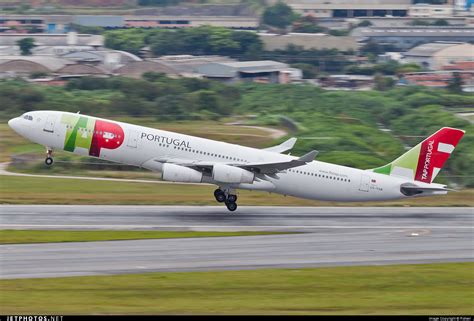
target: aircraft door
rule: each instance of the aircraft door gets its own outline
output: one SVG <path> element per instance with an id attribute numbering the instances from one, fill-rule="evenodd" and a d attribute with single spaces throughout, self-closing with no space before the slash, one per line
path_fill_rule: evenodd
<path id="1" fill-rule="evenodd" d="M 55 116 L 49 115 L 51 116 L 47 116 L 47 119 L 43 129 L 43 131 L 51 133 L 55 132 L 54 131 L 55 124 L 56 118 L 56 116 Z"/>
<path id="2" fill-rule="evenodd" d="M 365 192 L 369 192 L 370 178 L 370 176 L 362 174 L 361 176 L 361 180 L 359 190 Z"/>
<path id="3" fill-rule="evenodd" d="M 138 132 L 134 130 L 129 130 L 128 135 L 127 146 L 134 148 L 137 148 L 138 136 Z"/>

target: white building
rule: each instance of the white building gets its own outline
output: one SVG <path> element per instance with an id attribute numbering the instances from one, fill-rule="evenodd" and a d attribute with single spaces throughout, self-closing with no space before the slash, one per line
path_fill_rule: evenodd
<path id="1" fill-rule="evenodd" d="M 313 0 L 286 0 L 284 1 L 296 11 L 302 14 L 315 16 L 316 17 L 327 18 L 336 17 L 334 18 L 366 17 L 403 16 L 407 16 L 408 10 L 412 4 L 412 0 L 321 0 L 317 1 Z M 275 0 L 269 2 L 277 2 Z"/>
<path id="2" fill-rule="evenodd" d="M 404 61 L 407 63 L 416 63 L 421 65 L 428 69 L 435 70 L 441 70 L 443 66 L 462 61 L 474 61 L 474 45 L 468 43 L 437 42 L 433 43 L 428 43 L 413 48 L 404 54 Z"/>
<path id="3" fill-rule="evenodd" d="M 410 7 L 408 14 L 410 17 L 421 18 L 445 18 L 452 17 L 454 13 L 454 9 L 452 5 L 435 5 L 420 3 Z"/>

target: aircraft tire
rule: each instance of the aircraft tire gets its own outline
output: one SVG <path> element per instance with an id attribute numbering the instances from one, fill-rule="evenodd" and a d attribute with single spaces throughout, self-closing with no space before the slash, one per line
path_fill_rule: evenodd
<path id="1" fill-rule="evenodd" d="M 54 161 L 53 162 L 53 158 L 49 157 L 48 156 L 45 160 L 45 164 L 48 166 L 51 166 L 52 165 Z"/>
<path id="2" fill-rule="evenodd" d="M 221 203 L 226 201 L 226 197 L 225 193 L 221 190 L 220 189 L 216 189 L 214 193 L 215 198 L 217 202 Z"/>
<path id="3" fill-rule="evenodd" d="M 233 194 L 229 194 L 227 198 L 228 201 L 231 202 L 235 203 L 237 200 L 237 195 Z"/>
<path id="4" fill-rule="evenodd" d="M 236 210 L 237 208 L 237 203 L 233 202 L 230 202 L 226 201 L 225 203 L 228 210 L 232 212 Z"/>

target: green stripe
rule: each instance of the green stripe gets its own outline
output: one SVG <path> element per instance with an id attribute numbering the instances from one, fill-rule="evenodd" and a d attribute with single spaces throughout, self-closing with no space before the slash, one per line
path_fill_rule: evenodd
<path id="1" fill-rule="evenodd" d="M 78 129 L 82 127 L 83 128 L 87 128 L 87 118 L 85 117 L 80 117 L 78 121 L 76 123 L 72 131 L 65 144 L 64 149 L 64 150 L 68 151 L 73 152 L 76 146 L 76 141 Z"/>

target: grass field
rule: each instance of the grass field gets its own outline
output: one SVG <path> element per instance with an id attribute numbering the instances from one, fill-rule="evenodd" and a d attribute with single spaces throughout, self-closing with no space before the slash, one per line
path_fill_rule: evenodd
<path id="1" fill-rule="evenodd" d="M 473 299 L 474 293 L 474 263 L 439 264 L 293 269 L 275 269 L 244 271 L 149 273 L 130 275 L 76 277 L 59 278 L 0 280 L 0 314 L 197 314 L 389 314 L 408 315 L 415 314 L 440 315 L 472 315 L 474 311 Z"/>
<path id="2" fill-rule="evenodd" d="M 106 204 L 129 205 L 143 204 L 152 205 L 217 205 L 213 196 L 215 186 L 207 185 L 179 184 L 159 184 L 104 181 L 96 181 L 77 179 L 43 178 L 29 177 L 0 176 L 0 204 Z M 422 198 L 406 200 L 382 202 L 368 202 L 346 203 L 315 201 L 306 200 L 263 192 L 239 191 L 239 205 L 312 206 L 474 206 L 474 189 L 469 189 L 456 192 L 452 192 L 445 196 Z"/>
<path id="3" fill-rule="evenodd" d="M 18 244 L 41 243 L 74 242 L 106 241 L 121 240 L 154 239 L 187 238 L 212 237 L 246 236 L 261 235 L 284 234 L 279 232 L 206 232 L 184 231 L 116 231 L 112 230 L 90 231 L 47 230 L 0 230 L 0 244 Z"/>

